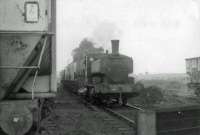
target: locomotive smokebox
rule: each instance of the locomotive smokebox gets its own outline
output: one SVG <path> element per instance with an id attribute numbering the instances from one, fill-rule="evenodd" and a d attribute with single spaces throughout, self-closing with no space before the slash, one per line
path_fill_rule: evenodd
<path id="1" fill-rule="evenodd" d="M 112 54 L 119 54 L 119 40 L 111 40 L 112 48 Z"/>

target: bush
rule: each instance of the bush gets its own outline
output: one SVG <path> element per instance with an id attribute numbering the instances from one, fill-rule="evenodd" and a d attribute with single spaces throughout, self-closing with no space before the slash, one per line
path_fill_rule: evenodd
<path id="1" fill-rule="evenodd" d="M 162 92 L 162 89 L 156 86 L 150 86 L 145 88 L 144 88 L 140 90 L 140 93 L 138 99 L 140 104 L 145 105 L 152 105 L 158 103 L 160 103 L 164 98 L 164 96 Z"/>

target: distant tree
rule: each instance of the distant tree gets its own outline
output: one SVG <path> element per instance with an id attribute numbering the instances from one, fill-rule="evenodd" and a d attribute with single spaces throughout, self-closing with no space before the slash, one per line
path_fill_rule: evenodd
<path id="1" fill-rule="evenodd" d="M 84 58 L 85 55 L 93 53 L 103 53 L 104 49 L 101 47 L 98 48 L 94 47 L 94 43 L 88 39 L 86 38 L 85 38 L 80 42 L 79 47 L 76 48 L 72 51 L 73 61 L 77 61 L 83 58 Z"/>

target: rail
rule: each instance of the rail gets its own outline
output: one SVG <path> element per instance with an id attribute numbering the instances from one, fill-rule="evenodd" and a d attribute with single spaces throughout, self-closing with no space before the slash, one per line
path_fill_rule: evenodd
<path id="1" fill-rule="evenodd" d="M 110 121 L 111 126 L 116 128 L 117 130 L 123 134 L 136 134 L 137 131 L 134 129 L 137 127 L 136 122 L 125 116 L 111 109 L 106 107 L 93 105 L 92 103 L 85 101 L 84 104 L 87 108 L 93 111 L 100 112 L 101 114 L 101 110 L 102 111 L 108 114 L 109 117 L 106 116 L 102 117 L 101 115 L 101 119 L 107 122 L 109 122 L 106 124 L 109 124 Z M 125 122 L 127 126 L 122 125 L 120 124 L 118 120 L 125 121 L 123 122 Z M 117 120 L 115 119 L 119 119 Z M 114 117 L 111 117 L 112 116 Z"/>
<path id="2" fill-rule="evenodd" d="M 112 109 L 104 107 L 103 109 L 108 112 L 122 120 L 123 120 L 129 124 L 131 126 L 135 127 L 136 126 L 136 122 L 121 114 L 117 112 L 112 110 Z"/>
<path id="3" fill-rule="evenodd" d="M 132 105 L 128 103 L 126 106 L 130 108 L 136 109 L 141 111 L 145 111 L 145 109 L 143 109 L 135 105 Z"/>
<path id="4" fill-rule="evenodd" d="M 120 119 L 128 123 L 130 126 L 135 127 L 137 126 L 137 123 L 133 120 L 132 120 L 126 116 L 119 113 L 115 111 L 110 108 L 102 106 L 96 106 L 92 104 L 91 103 L 84 100 L 85 101 L 84 103 L 87 107 L 88 108 L 94 111 L 97 111 L 98 109 L 103 110 L 106 112 L 107 112 Z M 138 107 L 130 104 L 128 104 L 125 106 L 131 108 L 144 111 L 144 109 Z"/>

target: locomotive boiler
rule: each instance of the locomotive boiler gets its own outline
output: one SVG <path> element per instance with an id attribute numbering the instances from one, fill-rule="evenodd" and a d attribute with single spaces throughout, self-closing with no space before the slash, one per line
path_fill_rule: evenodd
<path id="1" fill-rule="evenodd" d="M 0 83 L 0 134 L 3 132 L 9 135 L 23 135 L 26 133 L 35 125 L 39 127 L 42 116 L 41 116 L 45 102 L 50 98 L 54 97 L 56 93 L 56 47 L 55 37 L 56 25 L 56 1 L 54 0 L 1 0 L 0 3 Z"/>
<path id="2" fill-rule="evenodd" d="M 117 102 L 118 103 L 122 103 L 124 106 L 127 102 L 128 97 L 129 98 L 137 95 L 137 93 L 134 89 L 134 79 L 128 75 L 133 72 L 133 61 L 131 57 L 126 56 L 119 53 L 119 40 L 112 40 L 112 53 L 109 54 L 108 52 L 104 53 L 92 54 L 88 54 L 82 59 L 78 61 L 76 61 L 70 64 L 69 65 L 66 69 L 66 80 L 72 80 L 77 82 L 79 87 L 79 90 L 75 89 L 75 93 L 76 92 L 85 96 L 85 98 L 91 101 L 97 101 L 109 103 Z"/>

